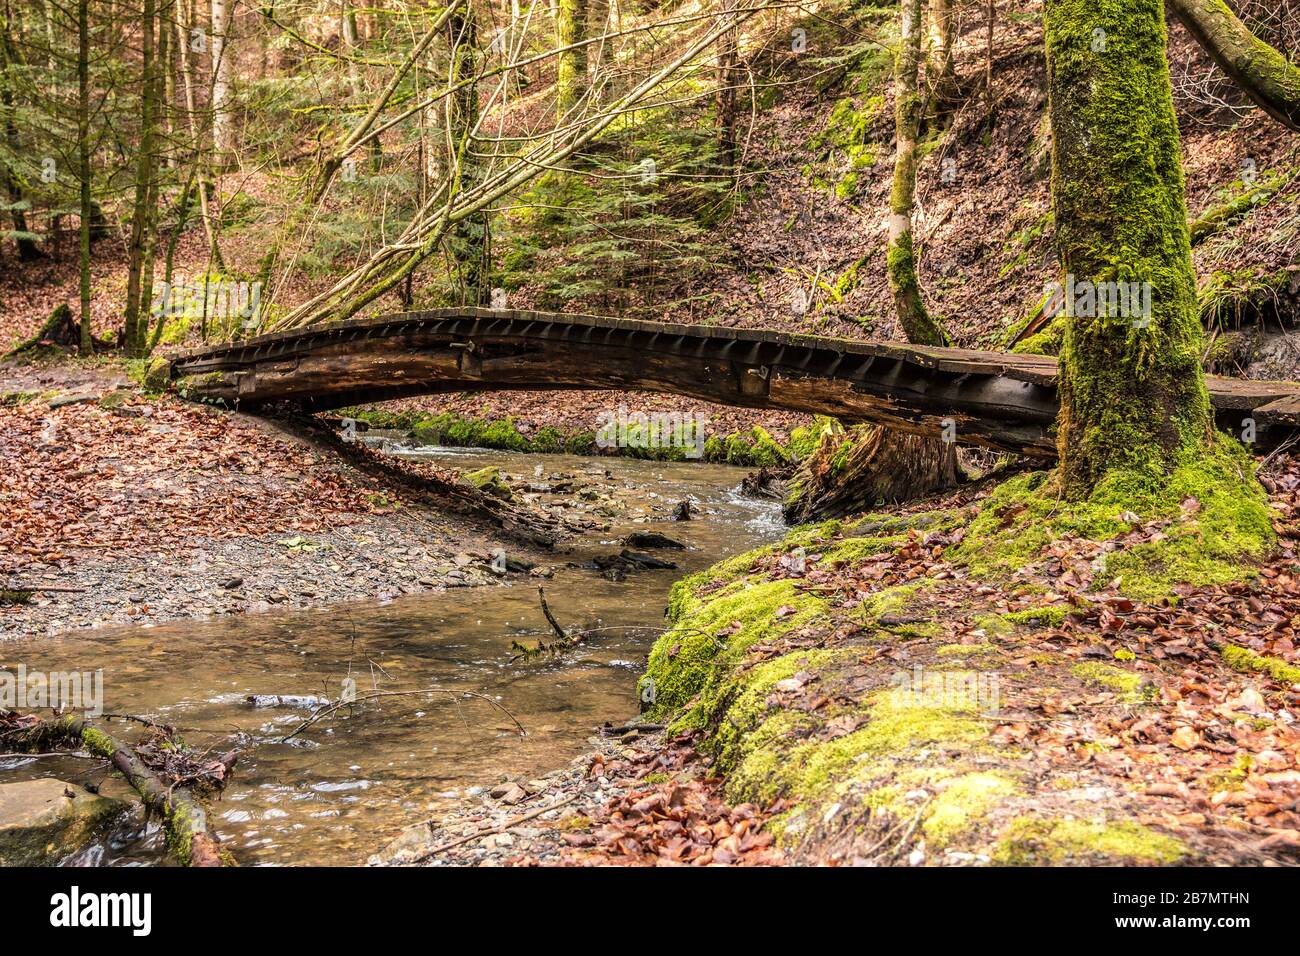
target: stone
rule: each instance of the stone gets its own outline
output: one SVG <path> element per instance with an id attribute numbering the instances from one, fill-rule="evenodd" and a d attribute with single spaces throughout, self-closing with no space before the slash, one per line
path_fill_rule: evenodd
<path id="1" fill-rule="evenodd" d="M 90 793 L 79 787 L 53 778 L 0 784 L 0 866 L 55 865 L 106 829 L 127 810 L 128 805 L 122 801 Z"/>

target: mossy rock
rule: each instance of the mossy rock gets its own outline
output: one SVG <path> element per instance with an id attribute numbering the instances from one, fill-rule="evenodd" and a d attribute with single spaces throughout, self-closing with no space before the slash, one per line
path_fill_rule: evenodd
<path id="1" fill-rule="evenodd" d="M 56 865 L 108 829 L 129 807 L 124 802 L 88 792 L 82 788 L 59 780 L 48 778 L 21 782 L 0 784 L 0 866 L 37 866 Z"/>
<path id="2" fill-rule="evenodd" d="M 514 494 L 508 483 L 502 478 L 499 467 L 486 467 L 474 471 L 466 472 L 463 477 L 469 483 L 481 491 L 494 497 L 507 501 L 513 500 Z"/>

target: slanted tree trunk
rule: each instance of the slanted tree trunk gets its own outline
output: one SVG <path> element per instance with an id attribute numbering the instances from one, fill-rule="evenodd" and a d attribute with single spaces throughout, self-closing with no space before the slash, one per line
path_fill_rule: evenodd
<path id="1" fill-rule="evenodd" d="M 799 521 L 838 516 L 943 490 L 956 484 L 956 435 L 920 436 L 872 425 L 861 425 L 838 435 L 825 435 L 816 452 L 798 469 L 785 510 L 786 520 Z M 921 48 L 920 0 L 903 0 L 900 8 L 902 44 L 896 63 L 895 110 L 897 150 L 891 200 L 887 262 L 890 285 L 899 322 L 908 341 L 917 345 L 947 346 L 947 336 L 925 307 L 916 273 L 912 241 L 912 219 L 916 174 L 916 144 L 922 109 L 917 86 Z"/>
<path id="2" fill-rule="evenodd" d="M 585 45 L 562 50 L 558 55 L 556 81 L 557 114 L 562 120 L 579 100 L 582 94 L 586 68 L 587 55 Z M 557 46 L 561 48 L 570 47 L 586 39 L 587 0 L 558 0 L 555 13 L 556 23 Z"/>
<path id="3" fill-rule="evenodd" d="M 1158 477 L 1204 446 L 1214 426 L 1200 361 L 1202 335 L 1190 249 L 1179 138 L 1168 69 L 1163 0 L 1120 0 L 1100 12 L 1095 0 L 1048 0 L 1044 12 L 1053 154 L 1052 196 L 1058 249 L 1064 273 L 1078 281 L 1150 282 L 1150 321 L 1102 314 L 1087 317 L 1066 301 L 1067 323 L 1061 358 L 1058 442 L 1062 491 L 1070 498 L 1087 498 L 1106 474 L 1119 468 Z"/>
<path id="4" fill-rule="evenodd" d="M 1223 0 L 1169 0 L 1170 8 L 1216 63 L 1262 109 L 1279 122 L 1296 131 L 1300 131 L 1300 67 L 1252 33 Z"/>

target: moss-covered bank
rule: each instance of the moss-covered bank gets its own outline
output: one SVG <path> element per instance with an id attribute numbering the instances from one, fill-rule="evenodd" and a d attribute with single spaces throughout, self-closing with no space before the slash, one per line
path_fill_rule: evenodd
<path id="1" fill-rule="evenodd" d="M 334 414 L 366 422 L 373 427 L 405 431 L 422 444 L 456 447 L 476 447 L 518 452 L 587 455 L 616 455 L 656 461 L 701 461 L 756 468 L 786 465 L 807 456 L 816 445 L 817 424 L 793 428 L 789 441 L 784 443 L 760 426 L 723 435 L 709 435 L 697 446 L 691 434 L 653 437 L 636 425 L 629 425 L 626 443 L 602 448 L 594 430 L 562 429 L 550 426 L 527 430 L 512 418 L 496 419 L 468 418 L 449 412 L 435 414 L 410 410 L 399 412 L 366 408 L 343 408 Z"/>
<path id="2" fill-rule="evenodd" d="M 1171 863 L 1189 853 L 1178 839 L 1127 819 L 1095 821 L 1097 806 L 1076 806 L 1059 792 L 1043 800 L 1029 783 L 1045 771 L 1035 756 L 996 739 L 997 672 L 1011 666 L 1007 645 L 1013 635 L 1061 624 L 1066 606 L 1033 607 L 1001 615 L 997 639 L 955 645 L 952 633 L 962 618 L 981 619 L 976 604 L 960 601 L 970 588 L 953 580 L 923 578 L 848 597 L 840 588 L 813 585 L 823 569 L 849 572 L 951 537 L 971 519 L 973 509 L 828 522 L 797 528 L 780 542 L 723 562 L 678 582 L 671 593 L 668 629 L 655 645 L 639 689 L 652 718 L 668 721 L 671 731 L 701 731 L 700 747 L 725 777 L 728 797 L 737 802 L 786 800 L 788 805 L 774 823 L 779 839 L 799 860 L 867 858 L 874 862 L 1060 862 Z M 1041 655 L 1032 675 L 1018 672 L 1002 676 L 1002 693 L 1027 681 L 1044 691 L 1071 687 L 1141 706 L 1142 676 L 1115 664 L 1081 671 L 1065 655 Z M 1117 807 L 1128 799 L 1123 783 L 1115 781 Z"/>

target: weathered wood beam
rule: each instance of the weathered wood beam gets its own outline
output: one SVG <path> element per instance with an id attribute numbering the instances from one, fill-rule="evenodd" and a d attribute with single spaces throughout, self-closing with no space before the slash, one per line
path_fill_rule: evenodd
<path id="1" fill-rule="evenodd" d="M 609 389 L 671 393 L 726 405 L 827 414 L 848 422 L 872 422 L 922 434 L 937 434 L 952 424 L 960 442 L 1042 457 L 1056 455 L 1051 431 L 1057 411 L 1055 359 L 767 332 L 540 313 L 469 309 L 416 313 L 279 334 L 188 353 L 173 360 L 172 377 L 192 397 L 249 406 L 288 400 L 319 410 L 419 394 L 500 390 Z M 1211 378 L 1208 383 L 1222 425 L 1237 432 L 1244 417 L 1255 417 L 1257 437 L 1264 443 L 1295 426 L 1300 385 Z"/>

